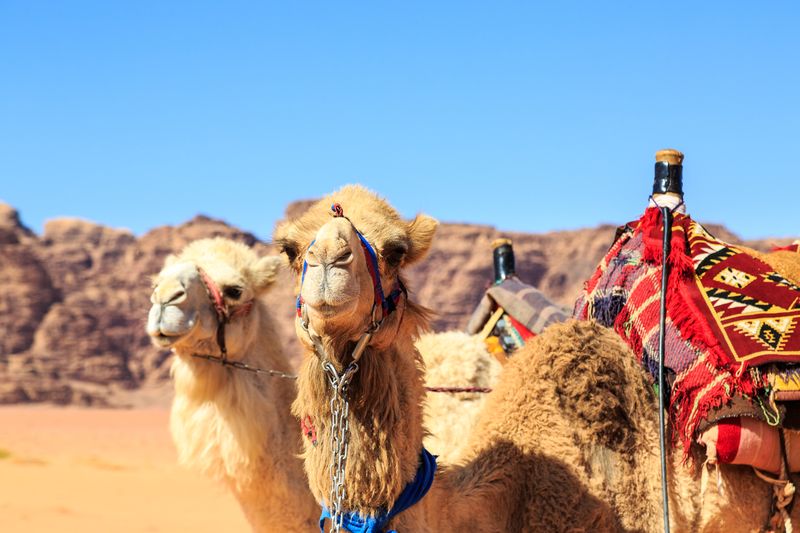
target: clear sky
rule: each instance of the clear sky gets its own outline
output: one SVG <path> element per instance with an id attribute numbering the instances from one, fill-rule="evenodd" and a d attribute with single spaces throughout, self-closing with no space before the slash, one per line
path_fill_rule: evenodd
<path id="1" fill-rule="evenodd" d="M 180 223 L 202 212 L 266 237 L 290 200 L 318 196 L 349 182 L 360 182 L 382 193 L 408 217 L 422 210 L 443 220 L 490 224 L 506 230 L 541 231 L 623 222 L 640 214 L 650 191 L 654 150 L 671 146 L 685 151 L 685 189 L 690 210 L 698 219 L 721 222 L 744 237 L 800 235 L 800 2 L 549 2 L 404 2 L 68 1 L 0 0 L 0 199 L 20 209 L 24 222 L 39 232 L 45 219 L 74 215 L 140 233 L 158 225 Z"/>

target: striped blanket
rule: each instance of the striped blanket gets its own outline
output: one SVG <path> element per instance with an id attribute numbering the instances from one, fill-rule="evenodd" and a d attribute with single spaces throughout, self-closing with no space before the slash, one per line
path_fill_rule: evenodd
<path id="1" fill-rule="evenodd" d="M 514 277 L 505 279 L 502 283 L 490 287 L 485 293 L 481 301 L 471 316 L 466 331 L 471 334 L 476 334 L 481 331 L 496 309 L 501 308 L 520 325 L 534 334 L 539 334 L 547 325 L 565 320 L 568 316 L 566 310 L 551 301 L 540 291 Z"/>

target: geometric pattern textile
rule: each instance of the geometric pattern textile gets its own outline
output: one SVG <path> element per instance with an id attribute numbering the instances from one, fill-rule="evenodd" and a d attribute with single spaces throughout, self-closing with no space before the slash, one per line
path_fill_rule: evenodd
<path id="1" fill-rule="evenodd" d="M 688 233 L 688 244 L 695 272 L 694 281 L 697 288 L 695 299 L 714 334 L 732 361 L 748 365 L 760 365 L 772 362 L 797 362 L 800 358 L 800 287 L 773 271 L 769 265 L 734 246 L 723 243 L 712 236 L 699 224 L 685 216 L 675 221 Z"/>
<path id="2" fill-rule="evenodd" d="M 667 317 L 665 335 L 665 367 L 667 371 L 669 412 L 674 437 L 681 441 L 686 457 L 699 426 L 711 411 L 730 402 L 735 396 L 757 403 L 771 385 L 765 374 L 758 371 L 759 365 L 774 364 L 781 365 L 800 362 L 800 288 L 773 271 L 770 266 L 737 247 L 718 240 L 687 215 L 675 213 L 673 217 L 667 296 Z M 573 316 L 580 319 L 593 319 L 615 330 L 630 347 L 638 360 L 654 380 L 657 375 L 663 226 L 661 211 L 649 207 L 641 218 L 619 229 L 615 241 L 584 288 L 575 305 Z"/>

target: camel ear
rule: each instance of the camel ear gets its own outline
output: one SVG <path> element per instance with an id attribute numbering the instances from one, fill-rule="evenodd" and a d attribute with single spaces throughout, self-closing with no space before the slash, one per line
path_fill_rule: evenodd
<path id="1" fill-rule="evenodd" d="M 252 270 L 255 286 L 255 293 L 261 293 L 276 281 L 279 272 L 281 267 L 284 263 L 284 259 L 279 256 L 267 256 L 258 260 Z"/>
<path id="2" fill-rule="evenodd" d="M 285 254 L 289 264 L 293 264 L 297 258 L 299 254 L 299 246 L 293 241 L 287 239 L 275 240 L 274 243 L 279 249 L 280 253 Z"/>
<path id="3" fill-rule="evenodd" d="M 281 253 L 285 254 L 290 265 L 294 263 L 299 253 L 299 248 L 298 243 L 289 238 L 289 233 L 290 221 L 285 221 L 279 224 L 278 224 L 273 234 L 273 243 Z"/>
<path id="4" fill-rule="evenodd" d="M 419 214 L 413 221 L 408 224 L 409 248 L 405 258 L 405 264 L 409 265 L 418 261 L 424 257 L 430 249 L 438 224 L 437 220 L 427 215 Z"/>

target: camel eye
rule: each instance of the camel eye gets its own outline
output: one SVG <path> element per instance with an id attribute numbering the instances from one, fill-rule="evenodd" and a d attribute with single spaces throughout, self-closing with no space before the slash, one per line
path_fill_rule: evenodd
<path id="1" fill-rule="evenodd" d="M 382 251 L 382 255 L 387 264 L 392 267 L 398 267 L 408 252 L 408 247 L 405 243 L 399 242 L 391 242 L 384 246 Z"/>
<path id="2" fill-rule="evenodd" d="M 234 300 L 238 300 L 241 296 L 243 291 L 242 287 L 236 286 L 226 286 L 223 290 L 223 294 L 228 298 Z"/>

